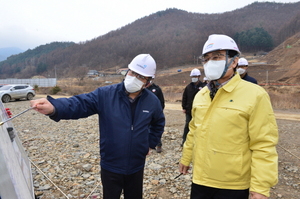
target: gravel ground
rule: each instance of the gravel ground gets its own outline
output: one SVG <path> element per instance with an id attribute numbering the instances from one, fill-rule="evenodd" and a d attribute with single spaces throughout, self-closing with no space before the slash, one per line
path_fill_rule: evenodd
<path id="1" fill-rule="evenodd" d="M 102 192 L 99 172 L 100 168 L 99 147 L 98 116 L 95 115 L 84 119 L 69 121 L 54 122 L 47 117 L 34 111 L 29 111 L 23 115 L 14 119 L 13 122 L 16 130 L 30 159 L 36 165 L 32 165 L 32 172 L 34 181 L 35 193 L 42 199 L 85 198 L 101 198 Z M 180 110 L 171 110 L 167 108 L 165 111 L 166 121 L 166 128 L 162 138 L 163 144 L 163 152 L 158 154 L 154 149 L 147 158 L 144 179 L 144 198 L 149 199 L 185 199 L 189 198 L 191 179 L 191 174 L 174 178 L 179 174 L 178 169 L 178 161 L 181 155 L 181 150 L 180 146 L 183 127 L 185 118 Z M 279 160 L 279 184 L 272 188 L 271 198 L 299 199 L 300 187 L 300 150 L 299 121 L 277 119 L 280 135 L 280 141 L 278 146 Z M 14 114 L 21 112 L 30 106 L 28 101 L 18 101 L 5 104 L 5 107 L 10 108 Z"/>

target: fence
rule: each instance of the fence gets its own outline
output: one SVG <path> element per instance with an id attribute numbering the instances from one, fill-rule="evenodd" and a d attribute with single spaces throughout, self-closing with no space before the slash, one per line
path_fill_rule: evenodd
<path id="1" fill-rule="evenodd" d="M 11 78 L 13 79 L 0 79 L 0 84 L 28 84 L 32 86 L 38 85 L 36 86 L 40 87 L 52 87 L 56 86 L 57 82 L 57 79 L 55 78 L 50 78 L 32 79 L 15 79 Z"/>

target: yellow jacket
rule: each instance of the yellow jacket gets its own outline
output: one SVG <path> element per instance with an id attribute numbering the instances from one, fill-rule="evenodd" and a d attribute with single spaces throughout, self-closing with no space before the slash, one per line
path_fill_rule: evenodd
<path id="1" fill-rule="evenodd" d="M 192 115 L 192 119 L 189 125 L 190 132 L 188 134 L 183 150 L 183 154 L 180 162 L 187 167 L 192 161 L 193 167 L 193 183 L 206 186 L 224 189 L 231 189 L 238 190 L 250 188 L 250 190 L 268 196 L 271 187 L 275 185 L 278 181 L 278 157 L 275 146 L 278 142 L 278 131 L 276 122 L 268 94 L 263 88 L 255 84 L 242 80 L 237 73 L 229 82 L 219 89 L 212 102 L 209 94 L 210 92 L 207 87 L 203 88 L 195 97 L 193 104 Z"/>

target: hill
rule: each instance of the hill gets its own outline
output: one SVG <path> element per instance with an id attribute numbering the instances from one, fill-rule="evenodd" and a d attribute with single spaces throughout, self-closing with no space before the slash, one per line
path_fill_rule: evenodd
<path id="1" fill-rule="evenodd" d="M 47 73 L 48 68 L 48 64 L 47 61 L 40 59 L 42 57 L 46 55 L 51 57 L 51 53 L 56 50 L 60 50 L 66 48 L 75 44 L 74 42 L 52 42 L 52 43 L 44 45 L 39 46 L 32 50 L 30 49 L 24 52 L 17 55 L 12 55 L 8 57 L 6 61 L 0 62 L 0 69 L 1 73 L 0 77 L 4 78 L 8 76 L 11 78 L 12 77 L 16 77 L 29 78 L 35 75 L 36 74 L 43 74 Z"/>
<path id="2" fill-rule="evenodd" d="M 155 58 L 159 70 L 164 70 L 170 68 L 187 65 L 196 64 L 199 60 L 197 59 L 201 53 L 203 44 L 211 33 L 219 33 L 226 34 L 233 37 L 238 33 L 255 28 L 262 28 L 270 34 L 276 47 L 293 33 L 294 27 L 289 25 L 294 20 L 298 18 L 300 7 L 300 2 L 287 4 L 266 2 L 262 3 L 256 2 L 243 8 L 232 11 L 219 14 L 208 14 L 192 13 L 176 9 L 169 9 L 155 13 L 137 20 L 132 23 L 87 42 L 71 45 L 63 48 L 59 48 L 47 53 L 40 54 L 38 49 L 32 50 L 30 55 L 21 54 L 16 57 L 12 57 L 5 61 L 0 63 L 0 78 L 11 77 L 27 78 L 36 75 L 53 76 L 55 69 L 59 77 L 75 77 L 79 75 L 83 75 L 90 69 L 101 71 L 115 71 L 120 68 L 127 67 L 127 65 L 134 56 L 141 53 L 149 53 Z M 239 47 L 244 53 L 248 52 L 244 45 Z M 25 57 L 19 60 L 19 56 Z"/>
<path id="3" fill-rule="evenodd" d="M 269 64 L 273 65 L 277 68 L 276 71 L 281 74 L 278 79 L 279 82 L 298 83 L 299 85 L 300 79 L 300 30 L 298 33 L 293 36 L 289 38 L 277 47 L 274 50 L 264 57 L 263 61 L 267 62 Z"/>

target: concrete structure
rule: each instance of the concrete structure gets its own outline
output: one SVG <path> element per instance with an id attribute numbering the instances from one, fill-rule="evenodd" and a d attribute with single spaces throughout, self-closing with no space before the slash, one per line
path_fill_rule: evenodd
<path id="1" fill-rule="evenodd" d="M 20 140 L 19 139 L 15 129 L 13 129 L 15 137 L 11 139 L 8 132 L 8 128 L 10 127 L 14 128 L 12 122 L 10 121 L 0 126 L 0 182 L 0 199 L 35 199 L 34 193 L 33 182 L 31 171 L 31 165 L 26 153 L 24 150 Z M 4 107 L 1 101 L 0 103 L 0 122 L 4 121 L 8 118 Z"/>

